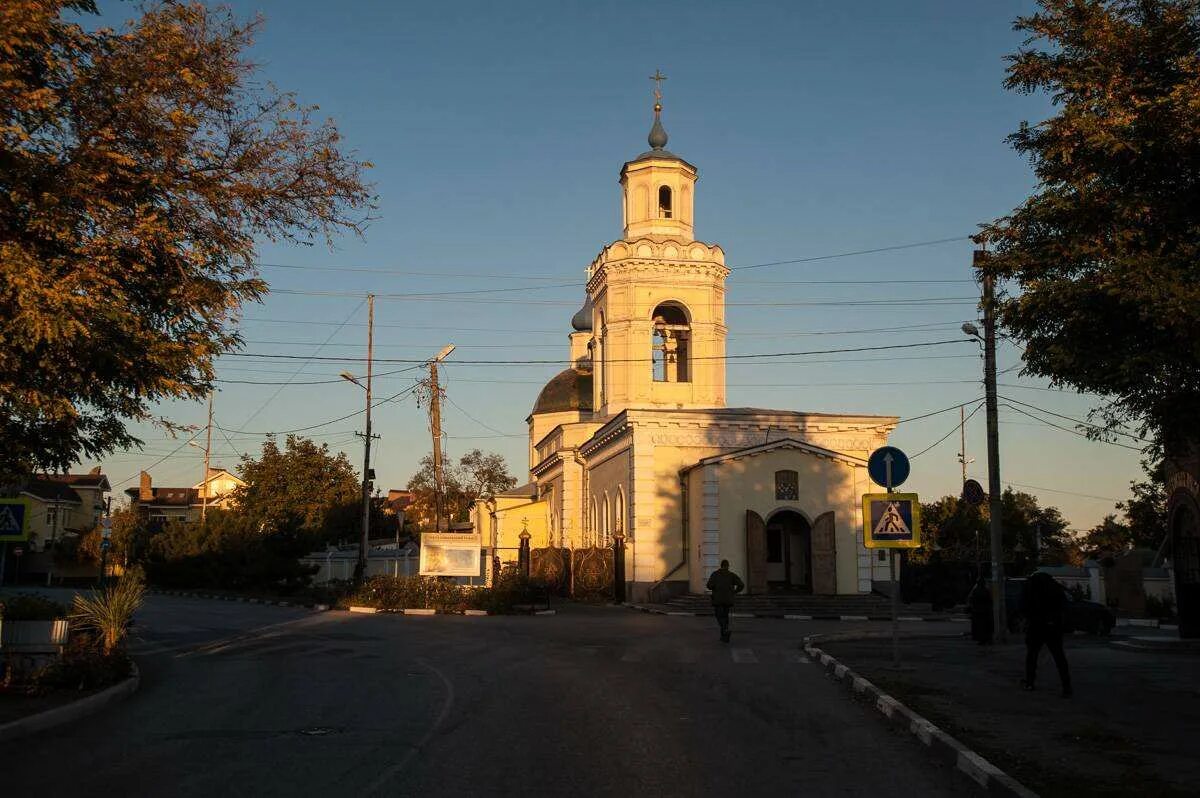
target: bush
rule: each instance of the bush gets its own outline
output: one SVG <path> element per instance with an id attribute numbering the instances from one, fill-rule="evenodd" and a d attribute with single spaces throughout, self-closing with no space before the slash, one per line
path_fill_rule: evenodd
<path id="1" fill-rule="evenodd" d="M 120 579 L 117 583 L 89 596 L 76 595 L 74 601 L 74 612 L 71 617 L 81 631 L 90 632 L 105 657 L 112 655 L 124 640 L 135 611 L 140 607 L 145 593 L 144 583 L 134 575 Z"/>
<path id="2" fill-rule="evenodd" d="M 367 606 L 385 610 L 400 610 L 408 608 L 434 609 L 446 612 L 460 612 L 466 609 L 482 609 L 497 613 L 511 612 L 515 604 L 532 603 L 537 589 L 514 568 L 505 568 L 493 588 L 462 586 L 433 577 L 403 577 L 381 576 L 373 577 L 349 597 L 348 604 L 356 606 Z"/>
<path id="3" fill-rule="evenodd" d="M 1154 595 L 1147 594 L 1145 601 L 1145 613 L 1148 618 L 1169 619 L 1175 617 L 1173 600 L 1169 597 L 1161 597 Z"/>
<path id="4" fill-rule="evenodd" d="M 1091 592 L 1090 585 L 1086 585 L 1079 583 L 1074 583 L 1066 590 L 1072 599 L 1078 601 L 1091 599 Z"/>
<path id="5" fill-rule="evenodd" d="M 97 689 L 120 682 L 131 674 L 131 660 L 123 653 L 117 652 L 106 655 L 90 634 L 73 634 L 64 650 L 63 655 L 29 677 L 28 682 L 28 692 L 39 693 L 54 689 L 79 690 Z"/>
<path id="6" fill-rule="evenodd" d="M 68 617 L 69 609 L 64 605 L 39 595 L 23 593 L 0 597 L 0 619 L 12 621 L 43 621 L 54 620 Z"/>

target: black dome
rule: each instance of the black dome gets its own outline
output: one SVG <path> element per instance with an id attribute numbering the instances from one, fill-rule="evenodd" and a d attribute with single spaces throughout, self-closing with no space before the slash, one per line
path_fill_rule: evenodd
<path id="1" fill-rule="evenodd" d="M 591 372 L 573 368 L 569 368 L 559 373 L 547 383 L 540 393 L 535 403 L 532 414 L 574 411 L 590 412 L 593 408 L 592 396 L 593 392 L 593 377 Z"/>

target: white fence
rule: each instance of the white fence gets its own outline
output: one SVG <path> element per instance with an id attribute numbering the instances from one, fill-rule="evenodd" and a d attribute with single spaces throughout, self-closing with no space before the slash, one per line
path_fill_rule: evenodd
<path id="1" fill-rule="evenodd" d="M 319 568 L 313 578 L 313 582 L 318 584 L 333 581 L 348 581 L 353 579 L 358 556 L 356 551 L 333 551 L 309 555 L 300 559 L 301 564 Z M 366 573 L 367 577 L 384 575 L 397 576 L 416 576 L 419 572 L 419 556 L 415 553 L 376 550 L 368 553 Z"/>

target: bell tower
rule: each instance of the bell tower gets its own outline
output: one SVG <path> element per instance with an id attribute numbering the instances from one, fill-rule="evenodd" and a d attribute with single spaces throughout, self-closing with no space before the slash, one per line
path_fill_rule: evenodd
<path id="1" fill-rule="evenodd" d="M 606 247 L 589 267 L 587 288 L 593 311 L 592 348 L 594 407 L 600 417 L 612 415 L 627 407 L 692 408 L 725 406 L 725 368 L 724 281 L 728 274 L 721 247 L 694 239 L 694 190 L 698 175 L 697 168 L 666 148 L 668 137 L 662 121 L 661 73 L 655 72 L 654 117 L 648 140 L 650 149 L 623 165 L 620 174 L 623 204 L 624 237 Z"/>

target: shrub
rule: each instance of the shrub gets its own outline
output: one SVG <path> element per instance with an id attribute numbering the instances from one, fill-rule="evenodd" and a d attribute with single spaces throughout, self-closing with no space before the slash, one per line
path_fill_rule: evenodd
<path id="1" fill-rule="evenodd" d="M 120 579 L 117 583 L 89 596 L 76 595 L 74 602 L 74 612 L 71 617 L 79 630 L 92 633 L 104 656 L 112 655 L 124 640 L 134 613 L 141 605 L 145 590 L 143 582 L 135 576 L 128 576 Z"/>
<path id="2" fill-rule="evenodd" d="M 120 651 L 106 655 L 90 634 L 73 634 L 64 650 L 63 655 L 28 678 L 28 691 L 34 693 L 55 689 L 88 690 L 115 684 L 131 674 L 131 660 Z"/>
<path id="3" fill-rule="evenodd" d="M 21 593 L 0 597 L 0 619 L 5 619 L 11 621 L 39 621 L 54 620 L 68 617 L 69 611 L 65 605 L 36 594 Z"/>
<path id="4" fill-rule="evenodd" d="M 1091 600 L 1091 594 L 1090 585 L 1086 585 L 1079 583 L 1074 583 L 1068 588 L 1068 592 L 1073 600 Z"/>
<path id="5" fill-rule="evenodd" d="M 1173 600 L 1169 597 L 1160 597 L 1155 595 L 1147 594 L 1145 601 L 1145 613 L 1148 618 L 1169 619 L 1174 617 L 1174 605 Z"/>
<path id="6" fill-rule="evenodd" d="M 348 602 L 352 605 L 373 607 L 386 610 L 399 610 L 407 608 L 430 608 L 448 612 L 459 612 L 466 609 L 484 609 L 494 612 L 511 612 L 514 605 L 533 602 L 536 589 L 515 567 L 503 569 L 494 587 L 488 588 L 462 586 L 434 577 L 404 577 L 378 576 L 370 579 L 349 597 Z"/>

